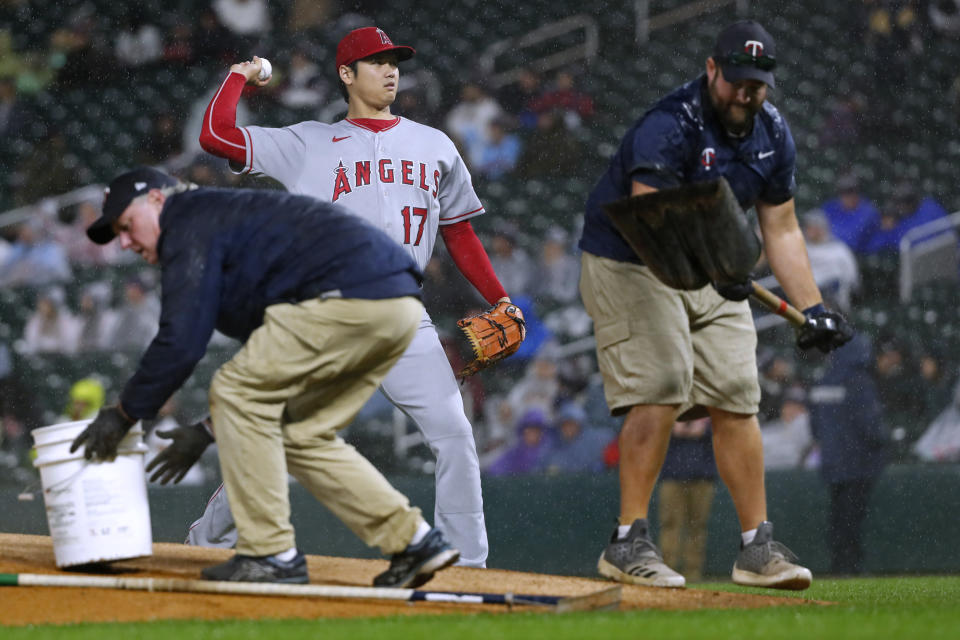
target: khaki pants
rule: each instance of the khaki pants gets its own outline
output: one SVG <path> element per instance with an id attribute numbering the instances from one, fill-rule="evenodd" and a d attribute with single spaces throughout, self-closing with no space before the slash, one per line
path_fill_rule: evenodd
<path id="1" fill-rule="evenodd" d="M 702 577 L 704 561 L 708 520 L 715 490 L 715 480 L 662 480 L 659 489 L 660 546 L 665 563 L 673 569 L 681 573 L 691 582 L 699 581 Z"/>
<path id="2" fill-rule="evenodd" d="M 349 424 L 411 342 L 424 309 L 421 303 L 412 297 L 379 300 L 347 299 L 315 299 L 296 304 L 277 304 L 267 308 L 263 325 L 255 330 L 241 350 L 217 371 L 210 388 L 210 406 L 218 447 L 223 478 L 238 531 L 237 553 L 258 556 L 275 554 L 295 546 L 294 532 L 291 525 L 287 475 L 288 471 L 369 546 L 379 546 L 387 555 L 405 549 L 422 518 L 419 509 L 411 508 L 406 497 L 394 489 L 368 461 L 336 434 Z"/>

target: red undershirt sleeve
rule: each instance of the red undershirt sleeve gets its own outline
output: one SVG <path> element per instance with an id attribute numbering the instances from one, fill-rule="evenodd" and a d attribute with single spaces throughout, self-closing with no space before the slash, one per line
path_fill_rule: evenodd
<path id="1" fill-rule="evenodd" d="M 462 274 L 474 286 L 487 302 L 493 305 L 507 294 L 495 273 L 488 256 L 479 239 L 472 228 L 469 219 L 461 222 L 440 226 L 440 233 L 451 257 Z"/>
<path id="2" fill-rule="evenodd" d="M 201 147 L 209 153 L 227 159 L 236 164 L 247 165 L 247 155 L 245 135 L 236 126 L 236 115 L 237 105 L 246 84 L 246 77 L 233 71 L 225 80 L 212 99 L 205 112 L 199 140 Z"/>

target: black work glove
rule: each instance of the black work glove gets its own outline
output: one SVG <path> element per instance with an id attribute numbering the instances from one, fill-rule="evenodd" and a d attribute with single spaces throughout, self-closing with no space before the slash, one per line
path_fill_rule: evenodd
<path id="1" fill-rule="evenodd" d="M 88 425 L 86 429 L 75 438 L 70 448 L 70 454 L 85 444 L 84 457 L 88 460 L 96 459 L 110 462 L 116 458 L 118 446 L 120 442 L 136 421 L 128 418 L 118 406 L 102 407 L 94 420 Z"/>
<path id="2" fill-rule="evenodd" d="M 802 349 L 816 347 L 822 352 L 827 353 L 845 344 L 852 339 L 854 332 L 842 315 L 837 312 L 828 310 L 821 304 L 818 304 L 803 310 L 806 321 L 797 331 L 797 344 Z"/>
<path id="3" fill-rule="evenodd" d="M 752 280 L 748 279 L 743 282 L 720 285 L 713 283 L 711 284 L 719 294 L 727 300 L 736 301 L 742 301 L 748 298 L 753 292 L 753 287 Z"/>
<path id="4" fill-rule="evenodd" d="M 150 478 L 151 482 L 159 482 L 164 485 L 172 480 L 175 484 L 180 482 L 192 466 L 196 463 L 207 448 L 214 440 L 202 422 L 186 427 L 179 427 L 173 430 L 157 431 L 156 435 L 160 437 L 174 440 L 171 444 L 152 459 L 146 468 L 147 473 L 156 468 L 156 470 Z"/>

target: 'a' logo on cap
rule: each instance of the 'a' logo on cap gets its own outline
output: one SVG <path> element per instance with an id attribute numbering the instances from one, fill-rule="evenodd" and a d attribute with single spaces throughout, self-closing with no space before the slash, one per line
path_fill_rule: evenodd
<path id="1" fill-rule="evenodd" d="M 763 55 L 764 47 L 763 43 L 759 41 L 753 40 L 747 40 L 744 45 L 744 51 L 750 55 L 755 58 Z"/>
<path id="2" fill-rule="evenodd" d="M 138 191 L 142 190 L 147 186 L 147 182 L 135 182 L 134 185 L 136 191 Z"/>
<path id="3" fill-rule="evenodd" d="M 389 45 L 394 45 L 390 39 L 384 31 L 378 28 L 376 30 L 380 37 L 382 44 Z"/>

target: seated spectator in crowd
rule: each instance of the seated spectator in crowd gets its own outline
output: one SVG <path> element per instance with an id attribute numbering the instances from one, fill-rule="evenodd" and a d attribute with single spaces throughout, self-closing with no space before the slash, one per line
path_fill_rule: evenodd
<path id="1" fill-rule="evenodd" d="M 529 107 L 534 113 L 539 114 L 551 111 L 558 111 L 562 116 L 562 120 L 567 129 L 575 129 L 580 127 L 583 121 L 591 118 L 594 114 L 594 106 L 592 98 L 585 93 L 576 89 L 574 74 L 567 70 L 561 70 L 556 73 L 552 86 L 530 102 Z"/>
<path id="2" fill-rule="evenodd" d="M 871 372 L 871 346 L 861 333 L 848 345 L 829 354 L 827 367 L 810 391 L 809 397 L 812 432 L 819 446 L 820 473 L 830 488 L 830 509 L 827 536 L 831 554 L 830 573 L 845 575 L 862 573 L 864 557 L 862 542 L 862 527 L 872 489 L 886 462 L 886 447 L 888 440 L 879 394 Z"/>
<path id="3" fill-rule="evenodd" d="M 939 34 L 951 37 L 957 37 L 960 33 L 960 0 L 933 0 L 927 4 L 928 18 L 933 29 Z"/>
<path id="4" fill-rule="evenodd" d="M 658 501 L 658 515 L 660 523 L 659 543 L 665 563 L 679 571 L 692 583 L 702 580 L 706 549 L 707 527 L 715 490 L 717 476 L 709 418 L 675 422 L 659 478 Z"/>
<path id="5" fill-rule="evenodd" d="M 558 412 L 556 423 L 557 423 L 558 439 L 546 462 L 546 470 L 551 473 L 594 472 L 604 470 L 603 450 L 613 436 L 609 430 L 594 428 L 588 424 L 585 410 L 577 402 L 569 401 L 562 405 Z"/>
<path id="6" fill-rule="evenodd" d="M 163 49 L 162 60 L 166 63 L 177 65 L 189 66 L 194 64 L 196 60 L 196 55 L 194 47 L 194 39 L 193 24 L 186 22 L 177 22 L 165 36 Z"/>
<path id="7" fill-rule="evenodd" d="M 28 119 L 28 112 L 19 99 L 15 79 L 10 77 L 0 77 L 0 139 L 3 146 L 7 137 L 21 132 Z"/>
<path id="8" fill-rule="evenodd" d="M 213 9 L 208 8 L 201 11 L 192 35 L 192 49 L 197 60 L 202 60 L 212 65 L 219 61 L 223 64 L 230 64 L 236 61 L 241 54 L 238 39 L 220 21 Z M 197 138 L 196 132 L 191 131 L 191 138 Z"/>
<path id="9" fill-rule="evenodd" d="M 513 172 L 521 155 L 522 145 L 520 138 L 510 131 L 513 122 L 503 115 L 494 119 L 488 126 L 488 132 L 486 141 L 481 143 L 477 161 L 474 167 L 475 172 L 482 178 L 491 181 L 497 181 Z"/>
<path id="10" fill-rule="evenodd" d="M 553 415 L 559 396 L 560 383 L 558 373 L 557 359 L 551 346 L 540 350 L 527 367 L 522 378 L 515 384 L 506 397 L 506 401 L 512 409 L 511 414 L 515 416 L 521 416 L 531 409 L 537 408 L 543 413 L 545 420 L 553 420 Z"/>
<path id="11" fill-rule="evenodd" d="M 270 32 L 272 25 L 271 16 L 266 0 L 212 0 L 211 6 L 216 15 L 218 21 L 232 33 L 248 42 L 254 42 L 256 37 Z"/>
<path id="12" fill-rule="evenodd" d="M 46 138 L 37 141 L 32 145 L 30 153 L 17 169 L 19 180 L 15 187 L 14 198 L 16 204 L 24 206 L 30 205 L 50 196 L 62 194 L 94 181 L 93 176 L 89 169 L 82 164 L 78 166 L 79 160 L 71 151 L 66 136 L 53 125 L 44 125 L 47 132 Z"/>
<path id="13" fill-rule="evenodd" d="M 94 417 L 105 402 L 105 390 L 103 385 L 97 378 L 88 377 L 77 381 L 71 387 L 69 393 L 69 400 L 59 421 L 63 422 L 84 420 Z"/>
<path id="14" fill-rule="evenodd" d="M 913 442 L 926 425 L 919 424 L 916 419 L 919 399 L 919 381 L 907 347 L 901 339 L 886 334 L 878 339 L 875 351 L 875 370 L 876 382 L 886 421 L 891 430 L 893 439 L 897 441 Z"/>
<path id="15" fill-rule="evenodd" d="M 513 475 L 540 472 L 544 469 L 552 449 L 552 439 L 546 414 L 540 408 L 533 408 L 524 413 L 517 424 L 517 441 L 488 467 L 485 472 L 492 476 Z"/>
<path id="16" fill-rule="evenodd" d="M 829 221 L 833 235 L 845 243 L 857 254 L 865 254 L 874 233 L 880 228 L 880 213 L 874 204 L 861 194 L 859 180 L 854 173 L 846 173 L 839 177 L 836 184 L 837 196 L 824 203 L 821 208 Z"/>
<path id="17" fill-rule="evenodd" d="M 116 320 L 114 330 L 113 345 L 116 349 L 140 353 L 144 350 L 157 333 L 160 303 L 156 295 L 149 291 L 146 283 L 140 278 L 130 278 L 124 285 L 124 300 L 122 304 L 116 311 Z"/>
<path id="18" fill-rule="evenodd" d="M 928 424 L 940 414 L 944 408 L 951 403 L 957 378 L 957 371 L 949 368 L 944 354 L 938 346 L 932 345 L 925 345 L 921 350 L 918 360 L 918 364 L 920 380 L 920 406 L 917 419 L 924 424 Z"/>
<path id="19" fill-rule="evenodd" d="M 141 151 L 140 158 L 140 163 L 150 165 L 161 164 L 182 152 L 183 135 L 182 126 L 171 111 L 162 111 L 155 116 L 152 123 L 152 131 Z"/>
<path id="20" fill-rule="evenodd" d="M 534 269 L 534 274 L 531 279 L 535 290 L 534 295 L 540 302 L 568 304 L 578 300 L 580 264 L 579 259 L 570 253 L 569 234 L 560 226 L 551 226 L 546 232 L 539 259 Z"/>
<path id="21" fill-rule="evenodd" d="M 533 263 L 528 253 L 522 248 L 517 246 L 517 241 L 520 233 L 516 226 L 506 221 L 500 220 L 496 224 L 490 246 L 489 257 L 495 272 L 506 290 L 510 292 L 513 298 L 531 293 Z"/>
<path id="22" fill-rule="evenodd" d="M 22 351 L 29 354 L 44 353 L 60 353 L 69 354 L 75 352 L 77 336 L 77 321 L 66 307 L 65 293 L 62 287 L 56 286 L 44 290 L 37 298 L 35 310 L 26 323 L 23 336 Z"/>
<path id="23" fill-rule="evenodd" d="M 542 79 L 539 73 L 529 67 L 525 67 L 520 70 L 516 81 L 501 88 L 497 95 L 497 99 L 505 112 L 515 118 L 523 129 L 533 129 L 536 125 L 537 114 L 531 108 L 531 103 L 540 96 Z"/>
<path id="24" fill-rule="evenodd" d="M 564 126 L 561 112 L 557 110 L 548 110 L 538 114 L 535 129 L 527 136 L 517 171 L 519 177 L 532 178 L 566 177 L 576 174 L 579 167 L 582 151 L 580 143 Z"/>
<path id="25" fill-rule="evenodd" d="M 820 148 L 840 147 L 847 145 L 855 145 L 860 143 L 863 128 L 868 114 L 866 97 L 857 92 L 850 92 L 834 96 L 830 101 L 830 109 L 819 132 L 819 144 Z"/>
<path id="26" fill-rule="evenodd" d="M 909 180 L 902 180 L 895 186 L 889 202 L 882 210 L 879 228 L 866 245 L 866 253 L 898 252 L 900 243 L 905 234 L 912 229 L 946 216 L 948 212 L 931 196 L 921 197 L 914 182 Z"/>
<path id="27" fill-rule="evenodd" d="M 811 450 L 813 442 L 809 420 L 809 415 L 805 402 L 805 393 L 801 387 L 793 387 L 788 390 L 783 399 L 778 419 L 760 425 L 764 454 L 764 465 L 766 469 L 783 469 L 800 468 Z"/>
<path id="28" fill-rule="evenodd" d="M 329 93 L 330 86 L 319 66 L 309 56 L 306 47 L 301 45 L 295 48 L 291 55 L 290 61 L 283 84 L 279 92 L 279 101 L 285 106 L 291 109 L 314 110 L 323 105 Z"/>
<path id="29" fill-rule="evenodd" d="M 134 4 L 129 4 L 115 41 L 114 53 L 118 61 L 123 65 L 130 67 L 139 67 L 158 60 L 163 56 L 163 35 L 160 29 L 149 21 L 146 10 Z"/>
<path id="30" fill-rule="evenodd" d="M 92 352 L 106 350 L 113 346 L 114 342 L 116 315 L 110 307 L 112 299 L 112 293 L 110 285 L 103 281 L 96 281 L 85 286 L 81 295 L 79 313 L 77 317 L 78 322 L 77 341 L 77 352 Z"/>
<path id="31" fill-rule="evenodd" d="M 33 429 L 41 426 L 41 414 L 30 384 L 22 380 L 14 373 L 12 352 L 6 342 L 0 342 L 0 451 L 7 454 L 7 465 L 12 467 L 24 462 L 32 444 L 29 435 Z M 0 463 L 4 461 L 4 456 L 0 455 Z M 0 464 L 0 468 L 6 465 Z"/>
<path id="32" fill-rule="evenodd" d="M 850 310 L 851 296 L 859 290 L 860 278 L 856 259 L 851 249 L 844 243 L 833 237 L 827 217 L 819 208 L 806 213 L 802 219 L 802 229 L 814 278 L 823 296 L 829 299 L 831 305 L 845 312 Z"/>
<path id="33" fill-rule="evenodd" d="M 468 81 L 461 88 L 460 101 L 448 113 L 445 120 L 445 131 L 460 147 L 463 151 L 465 161 L 472 167 L 479 166 L 482 150 L 489 138 L 489 125 L 503 113 L 501 107 L 486 91 L 479 82 Z"/>
<path id="34" fill-rule="evenodd" d="M 758 418 L 761 424 L 774 421 L 779 417 L 785 394 L 793 386 L 797 386 L 796 364 L 793 358 L 781 353 L 777 353 L 770 349 L 763 349 L 758 355 L 759 382 L 761 389 L 761 397 Z"/>
<path id="35" fill-rule="evenodd" d="M 941 411 L 928 426 L 922 435 L 911 448 L 914 454 L 923 462 L 942 463 L 953 463 L 960 462 L 960 384 L 957 384 L 948 403 L 943 406 Z"/>

